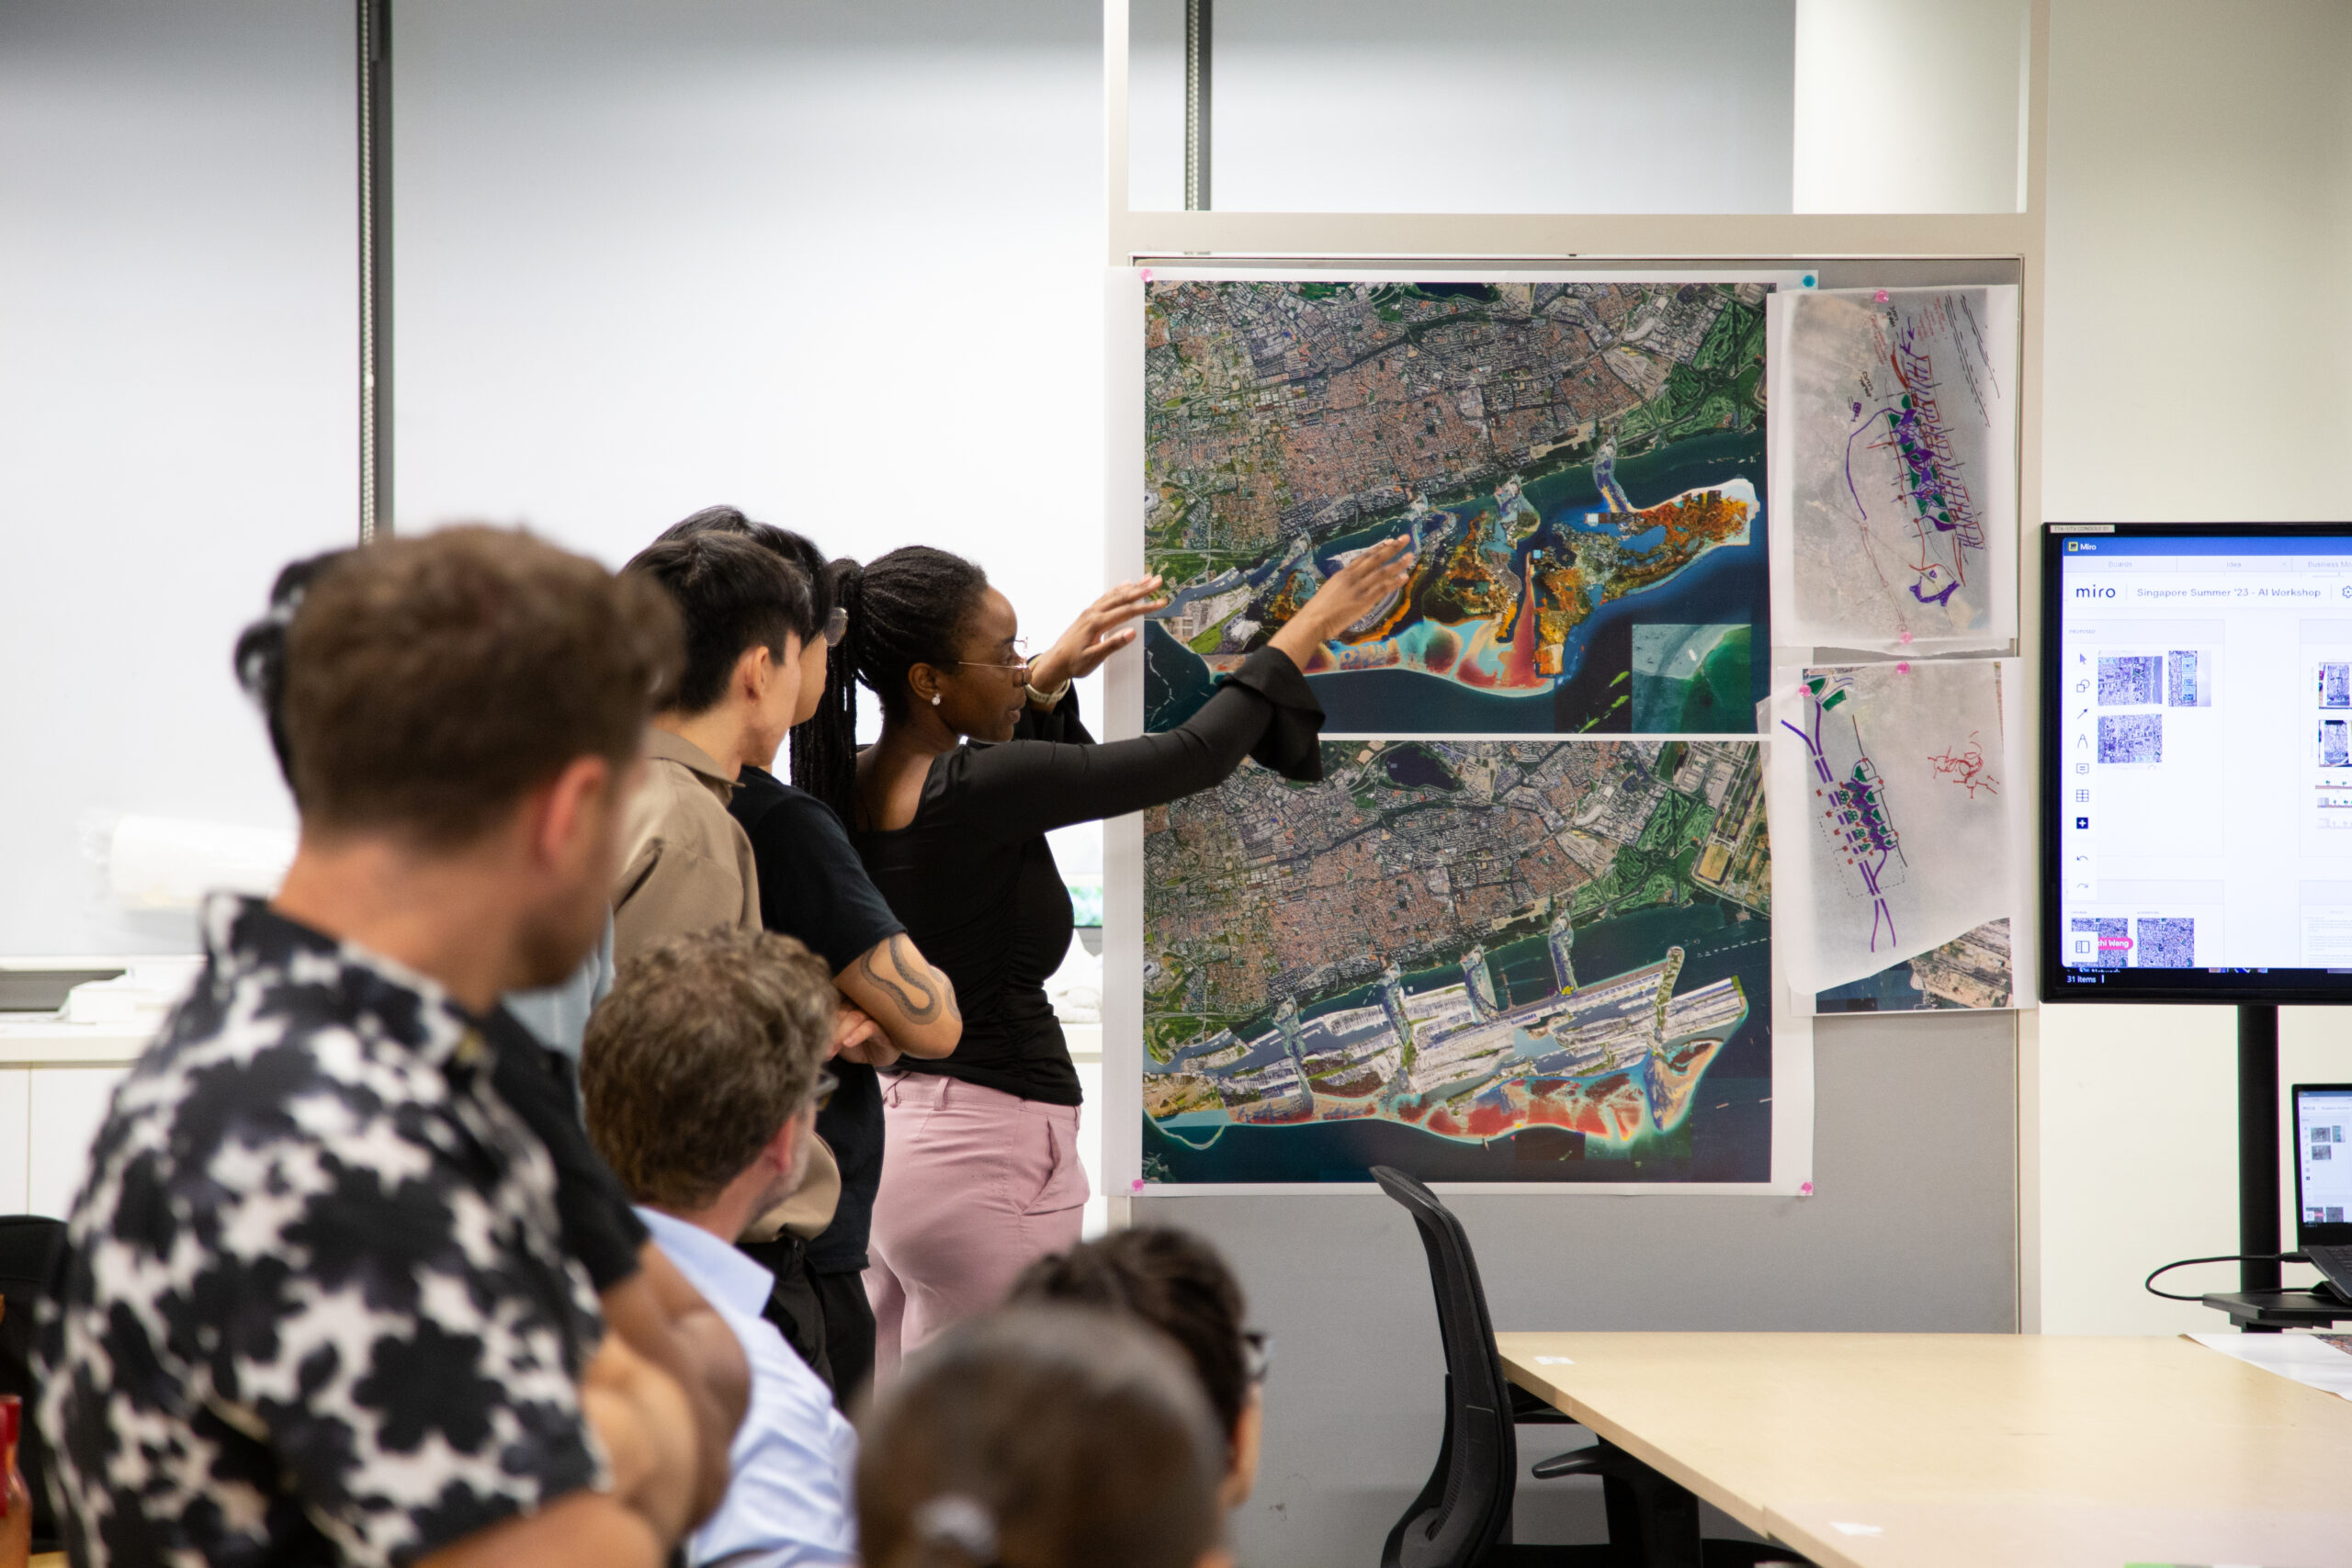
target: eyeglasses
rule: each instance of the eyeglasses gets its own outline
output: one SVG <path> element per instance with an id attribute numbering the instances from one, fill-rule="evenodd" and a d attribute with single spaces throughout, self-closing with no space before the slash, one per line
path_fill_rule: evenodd
<path id="1" fill-rule="evenodd" d="M 845 606 L 836 605 L 831 610 L 821 635 L 828 649 L 837 648 L 846 634 L 849 623 L 849 615 Z"/>
<path id="2" fill-rule="evenodd" d="M 1273 1349 L 1273 1340 L 1269 1334 L 1252 1331 L 1242 1334 L 1246 1376 L 1252 1386 L 1261 1385 L 1267 1381 Z"/>
<path id="3" fill-rule="evenodd" d="M 828 1107 L 839 1087 L 839 1080 L 835 1075 L 820 1069 L 816 1077 L 813 1095 L 814 1108 L 820 1112 Z"/>
<path id="4" fill-rule="evenodd" d="M 984 661 L 957 660 L 954 662 L 959 665 L 1021 671 L 1025 677 L 1034 661 L 1034 657 L 1029 651 L 1027 638 L 1014 638 L 1013 646 L 1018 658 L 1018 662 Z"/>

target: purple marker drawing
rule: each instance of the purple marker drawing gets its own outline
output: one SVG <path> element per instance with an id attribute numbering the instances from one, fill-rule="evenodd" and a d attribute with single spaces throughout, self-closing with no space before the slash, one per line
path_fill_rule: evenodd
<path id="1" fill-rule="evenodd" d="M 1981 560 L 1987 543 L 1984 522 L 1961 473 L 1962 462 L 1939 403 L 1937 368 L 1922 344 L 1918 321 L 1904 321 L 1894 342 L 1881 344 L 1894 384 L 1871 407 L 1857 402 L 1846 448 L 1845 479 L 1857 519 L 1866 524 L 1872 520 L 1872 505 L 1864 500 L 1855 471 L 1858 453 L 1868 452 L 1894 459 L 1900 524 L 1910 539 L 1898 568 L 1909 580 L 1905 585 L 1913 601 L 1946 608 L 1968 581 L 1972 560 Z M 1863 547 L 1877 556 L 1867 529 Z"/>
<path id="2" fill-rule="evenodd" d="M 1829 849 L 1834 870 L 1851 896 L 1870 899 L 1872 918 L 1868 950 L 1873 953 L 1894 947 L 1898 938 L 1886 891 L 1906 866 L 1888 805 L 1886 783 L 1871 761 L 1861 738 L 1853 705 L 1857 698 L 1849 678 L 1826 672 L 1809 677 L 1802 694 L 1806 705 L 1804 727 L 1782 719 L 1781 726 L 1804 742 L 1810 753 L 1815 785 L 1808 809 Z"/>

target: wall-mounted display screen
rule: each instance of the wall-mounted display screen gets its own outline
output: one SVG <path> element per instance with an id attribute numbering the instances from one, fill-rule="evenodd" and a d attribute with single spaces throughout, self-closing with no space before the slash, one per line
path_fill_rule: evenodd
<path id="1" fill-rule="evenodd" d="M 2352 525 L 2051 525 L 2043 546 L 2043 999 L 2052 1000 L 2352 1001 Z"/>

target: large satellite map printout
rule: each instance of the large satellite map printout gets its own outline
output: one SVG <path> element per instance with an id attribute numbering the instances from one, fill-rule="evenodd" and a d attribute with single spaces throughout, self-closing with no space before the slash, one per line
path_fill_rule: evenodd
<path id="1" fill-rule="evenodd" d="M 1320 655 L 1308 672 L 1337 733 L 1752 733 L 1769 665 L 1764 411 L 1765 284 L 1671 281 L 1330 281 L 1169 278 L 1144 285 L 1146 565 L 1166 578 L 1175 602 L 1147 631 L 1146 724 L 1172 728 L 1199 705 L 1220 671 L 1265 641 L 1350 553 L 1403 531 L 1415 538 L 1419 565 L 1405 590 Z"/>
<path id="2" fill-rule="evenodd" d="M 1361 1182 L 1369 1165 L 1390 1162 L 1434 1180 L 1589 1183 L 1768 1182 L 1772 1177 L 1770 896 L 1761 752 L 1756 740 L 1327 740 L 1323 783 L 1301 785 L 1248 765 L 1218 789 L 1149 812 L 1146 823 L 1143 1177 L 1153 1183 Z"/>

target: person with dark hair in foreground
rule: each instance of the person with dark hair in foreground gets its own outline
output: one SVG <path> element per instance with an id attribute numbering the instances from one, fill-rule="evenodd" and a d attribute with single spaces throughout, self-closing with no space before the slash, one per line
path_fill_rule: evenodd
<path id="1" fill-rule="evenodd" d="M 557 981 L 578 964 L 598 931 L 651 697 L 676 667 L 676 620 L 657 594 L 519 533 L 466 527 L 375 546 L 323 570 L 291 620 L 284 665 L 283 736 L 302 824 L 297 856 L 274 900 L 214 898 L 201 916 L 208 966 L 121 1088 L 96 1138 L 40 1348 L 42 1404 L 71 1557 L 77 1562 L 658 1563 L 697 1516 L 698 1418 L 681 1385 L 606 1331 L 588 1274 L 567 1252 L 548 1149 L 499 1092 L 481 1022 L 505 990 Z"/>
<path id="2" fill-rule="evenodd" d="M 482 1039 L 492 1049 L 492 1079 L 499 1095 L 544 1143 L 556 1170 L 555 1201 L 566 1252 L 586 1270 L 608 1325 L 625 1344 L 677 1379 L 695 1405 L 703 1449 L 699 1512 L 715 1506 L 727 1483 L 726 1443 L 746 1408 L 749 1371 L 730 1329 L 653 1241 L 613 1173 L 589 1144 L 582 1122 L 573 1059 L 579 1046 L 561 1051 L 518 1022 L 517 998 L 548 993 L 510 991 L 481 1020 Z M 278 766 L 291 791 L 294 780 L 285 719 L 288 634 L 310 586 L 330 567 L 356 552 L 339 549 L 289 564 L 274 582 L 267 612 L 242 633 L 232 658 L 240 684 L 262 712 Z M 607 914 L 598 947 L 608 961 L 611 921 Z M 599 961 L 593 953 L 582 968 L 593 972 Z M 572 1003 L 585 1021 L 585 996 Z"/>
<path id="3" fill-rule="evenodd" d="M 1188 1232 L 1170 1227 L 1139 1226 L 1113 1233 L 1034 1262 L 1015 1283 L 1011 1301 L 1090 1306 L 1125 1314 L 1163 1333 L 1185 1354 L 1226 1436 L 1226 1465 L 1219 1499 L 1227 1510 L 1245 1503 L 1255 1486 L 1262 1429 L 1261 1385 L 1265 1371 L 1266 1340 L 1244 1330 L 1245 1307 L 1238 1283 L 1213 1247 Z"/>
<path id="4" fill-rule="evenodd" d="M 1045 834 L 1057 827 L 1125 814 L 1217 785 L 1250 756 L 1292 778 L 1320 777 L 1320 710 L 1301 671 L 1327 642 L 1395 598 L 1409 574 L 1408 539 L 1394 538 L 1362 551 L 1338 571 L 1178 729 L 1098 747 L 1080 721 L 1073 683 L 1136 637 L 1131 621 L 1159 606 L 1157 579 L 1127 583 L 1103 595 L 1051 647 L 1033 659 L 1023 652 L 1014 609 L 974 562 L 926 547 L 894 550 L 843 581 L 849 620 L 841 665 L 877 694 L 885 719 L 876 744 L 854 752 L 843 705 L 829 700 L 813 726 L 814 791 L 843 813 L 869 874 L 922 952 L 952 979 L 966 1020 L 957 1052 L 941 1062 L 908 1061 L 885 1092 L 887 1150 L 876 1206 L 867 1286 L 876 1317 L 878 1373 L 943 1326 L 997 1303 L 1028 1261 L 1076 1243 L 1088 1186 L 1076 1152 L 1080 1084 L 1044 987 L 1073 939 L 1072 908 Z"/>
<path id="5" fill-rule="evenodd" d="M 272 585 L 266 612 L 242 632 L 232 658 L 240 685 L 261 710 L 281 775 L 291 788 L 282 713 L 285 636 L 309 586 L 328 567 L 353 552 L 345 547 L 299 559 L 283 568 Z M 612 965 L 612 935 L 609 917 L 596 947 L 575 973 L 555 986 L 509 993 L 501 1005 L 544 1043 L 567 1059 L 560 1073 L 568 1077 L 578 1052 L 586 1017 L 609 986 Z"/>
<path id="6" fill-rule="evenodd" d="M 1162 1337 L 1108 1313 L 1025 1305 L 992 1314 L 953 1329 L 911 1360 L 865 1420 L 855 1484 L 866 1568 L 1229 1568 L 1216 1495 L 1224 1448 L 1195 1382 Z"/>
<path id="7" fill-rule="evenodd" d="M 820 1066 L 831 1034 L 835 998 L 829 974 L 799 942 L 775 933 L 716 931 L 664 942 L 630 959 L 591 1021 L 581 1064 L 590 1134 L 640 1205 L 643 1219 L 695 1286 L 719 1307 L 752 1370 L 749 1409 L 729 1453 L 731 1483 L 719 1508 L 688 1542 L 689 1563 L 735 1562 L 750 1568 L 848 1563 L 856 1552 L 848 1510 L 854 1438 L 822 1382 L 763 1316 L 774 1279 L 732 1244 L 752 1220 L 795 1189 L 808 1160 L 817 1109 L 831 1086 Z"/>
<path id="8" fill-rule="evenodd" d="M 837 814 L 816 796 L 775 778 L 760 761 L 745 761 L 728 807 L 749 837 L 757 868 L 762 915 L 768 929 L 798 939 L 831 966 L 837 989 L 889 1036 L 868 1043 L 864 1060 L 837 1061 L 838 1089 L 818 1118 L 818 1133 L 838 1159 L 842 1187 L 831 1225 L 806 1243 L 802 1266 L 822 1315 L 824 1362 L 843 1410 L 873 1375 L 876 1324 L 864 1284 L 873 1201 L 880 1181 L 885 1134 L 877 1066 L 888 1066 L 898 1053 L 935 1060 L 955 1050 L 963 1024 L 951 981 L 926 961 L 869 878 Z M 792 627 L 801 640 L 800 692 L 794 717 L 795 776 L 804 773 L 802 739 L 835 680 L 828 656 L 846 630 L 847 612 L 838 600 L 839 573 L 808 539 L 788 530 L 752 522 L 735 507 L 714 506 L 696 513 L 664 531 L 664 541 L 711 532 L 740 534 L 768 549 L 812 586 L 808 617 Z M 752 1255 L 782 1278 L 792 1262 L 754 1245 Z M 786 1237 L 765 1248 L 794 1245 Z"/>

